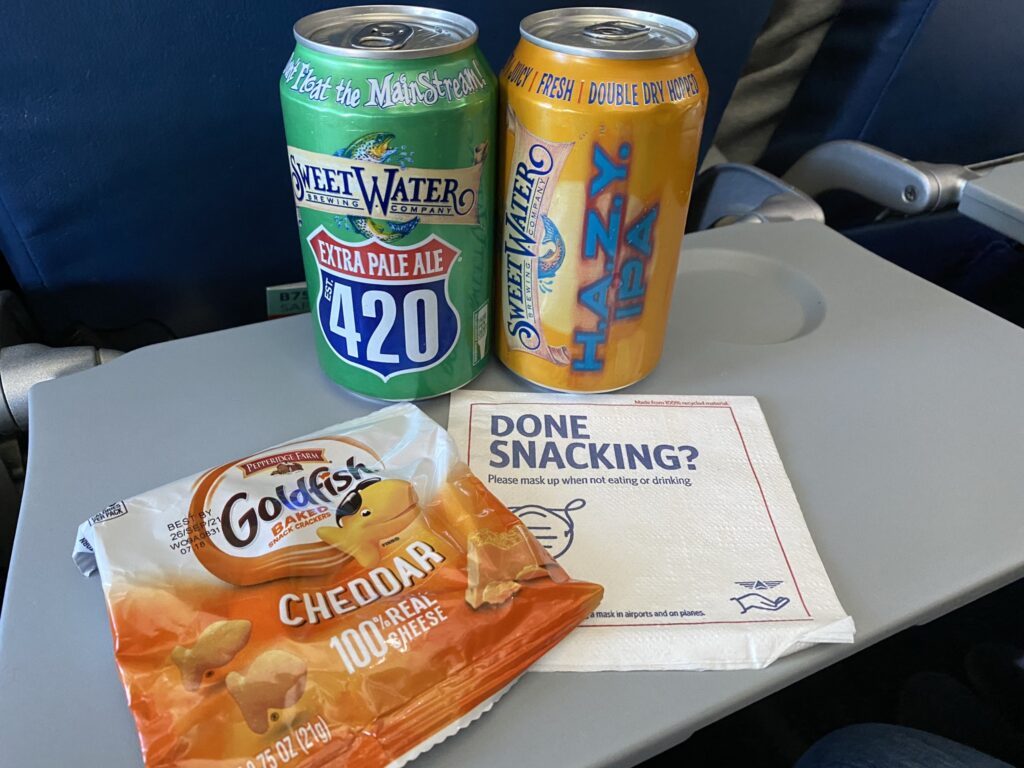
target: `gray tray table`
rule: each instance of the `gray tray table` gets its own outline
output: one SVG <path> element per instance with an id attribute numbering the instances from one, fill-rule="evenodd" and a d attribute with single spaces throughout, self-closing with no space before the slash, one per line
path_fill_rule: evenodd
<path id="1" fill-rule="evenodd" d="M 1024 575 L 1024 416 L 1019 398 L 1024 375 L 1024 331 L 885 262 L 817 223 L 737 225 L 687 237 L 664 360 L 653 375 L 630 390 L 636 393 L 758 396 L 826 567 L 859 632 L 855 645 L 820 646 L 784 659 L 762 672 L 528 674 L 482 720 L 418 760 L 419 768 L 486 765 L 490 768 L 629 766 L 679 742 L 701 727 L 911 625 L 932 619 Z M 98 579 L 82 578 L 69 557 L 77 524 L 107 504 L 214 464 L 373 409 L 377 404 L 345 393 L 322 376 L 315 361 L 309 317 L 299 316 L 141 349 L 97 369 L 37 386 L 31 393 L 29 469 L 0 629 L 0 766 L 141 766 L 137 737 L 112 656 L 110 632 Z M 509 391 L 525 386 L 495 362 L 472 387 Z M 444 425 L 448 399 L 443 397 L 421 405 Z"/>

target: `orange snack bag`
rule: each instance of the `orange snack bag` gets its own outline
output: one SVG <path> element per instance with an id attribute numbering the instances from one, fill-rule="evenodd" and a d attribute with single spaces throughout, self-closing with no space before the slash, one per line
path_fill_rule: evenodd
<path id="1" fill-rule="evenodd" d="M 466 468 L 445 431 L 412 405 L 398 405 L 223 465 L 113 505 L 80 526 L 74 557 L 85 574 L 99 571 L 110 614 L 117 663 L 139 733 L 146 766 L 213 768 L 348 766 L 397 768 L 472 721 L 533 663 L 594 610 L 603 594 L 600 586 L 571 580 L 522 525 Z"/>

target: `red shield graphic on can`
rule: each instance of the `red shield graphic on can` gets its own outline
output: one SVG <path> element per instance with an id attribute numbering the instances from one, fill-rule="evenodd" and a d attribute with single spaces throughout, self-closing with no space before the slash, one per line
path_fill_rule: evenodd
<path id="1" fill-rule="evenodd" d="M 325 338 L 334 352 L 348 363 L 376 374 L 385 382 L 395 375 L 428 369 L 440 363 L 451 351 L 459 335 L 460 318 L 449 296 L 448 277 L 461 252 L 434 234 L 414 245 L 402 246 L 384 243 L 375 238 L 356 243 L 343 242 L 321 226 L 311 233 L 307 241 L 319 266 L 320 288 L 317 303 L 317 317 Z"/>

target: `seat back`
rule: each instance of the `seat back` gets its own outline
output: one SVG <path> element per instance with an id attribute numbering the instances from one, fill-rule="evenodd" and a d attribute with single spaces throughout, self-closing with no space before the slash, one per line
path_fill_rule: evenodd
<path id="1" fill-rule="evenodd" d="M 293 47 L 291 28 L 296 19 L 326 6 L 322 1 L 284 0 L 240 5 L 191 0 L 168 3 L 74 3 L 39 0 L 5 7 L 0 41 L 0 247 L 35 316 L 54 344 L 78 327 L 121 332 L 114 343 L 123 347 L 265 319 L 264 287 L 302 279 L 277 86 L 280 71 Z M 698 51 L 710 80 L 711 106 L 706 140 L 710 138 L 772 0 L 652 0 L 637 7 L 685 17 L 702 33 Z M 489 5 L 460 0 L 442 5 L 479 21 L 481 47 L 496 70 L 515 46 L 520 18 L 549 5 L 535 0 Z"/>

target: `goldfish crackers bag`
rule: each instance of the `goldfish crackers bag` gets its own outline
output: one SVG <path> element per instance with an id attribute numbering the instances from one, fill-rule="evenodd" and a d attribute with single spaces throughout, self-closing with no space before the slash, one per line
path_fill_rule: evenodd
<path id="1" fill-rule="evenodd" d="M 597 585 L 572 581 L 519 522 L 458 459 L 449 435 L 412 405 L 398 405 L 255 454 L 113 505 L 81 525 L 74 557 L 85 574 L 99 570 L 109 610 L 116 658 L 148 767 L 400 766 L 475 719 L 527 668 L 583 620 L 598 604 L 603 590 Z"/>

